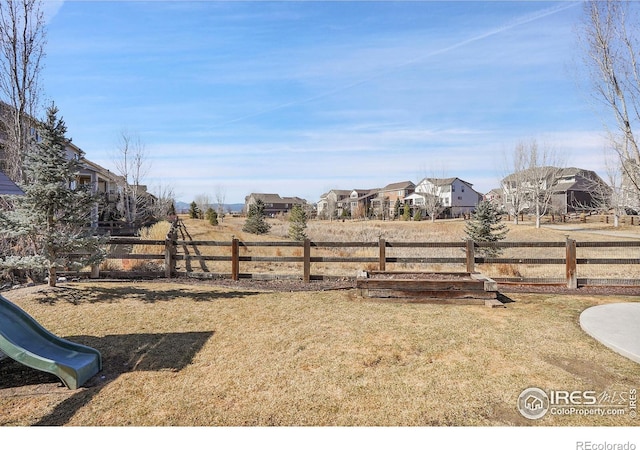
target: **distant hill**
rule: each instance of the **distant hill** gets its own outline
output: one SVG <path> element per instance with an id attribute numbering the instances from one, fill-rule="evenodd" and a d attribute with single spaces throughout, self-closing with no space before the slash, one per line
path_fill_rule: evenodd
<path id="1" fill-rule="evenodd" d="M 224 211 L 227 212 L 229 211 L 234 212 L 242 212 L 244 207 L 244 203 L 235 203 L 233 204 L 224 204 Z M 190 205 L 190 201 L 189 203 L 178 201 L 174 204 L 178 213 L 185 213 L 189 211 Z M 212 207 L 216 208 L 216 205 L 212 205 Z"/>

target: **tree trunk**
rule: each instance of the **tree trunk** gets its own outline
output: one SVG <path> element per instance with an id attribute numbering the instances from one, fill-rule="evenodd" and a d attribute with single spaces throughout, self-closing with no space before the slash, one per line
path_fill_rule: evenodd
<path id="1" fill-rule="evenodd" d="M 50 266 L 48 270 L 49 275 L 48 286 L 51 287 L 55 287 L 56 285 L 57 278 L 56 271 L 56 267 L 52 266 Z"/>

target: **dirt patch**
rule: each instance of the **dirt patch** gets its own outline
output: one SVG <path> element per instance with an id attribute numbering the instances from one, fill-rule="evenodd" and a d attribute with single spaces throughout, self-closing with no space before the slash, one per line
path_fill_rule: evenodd
<path id="1" fill-rule="evenodd" d="M 593 389 L 599 389 L 601 390 L 606 388 L 611 379 L 611 374 L 601 367 L 594 361 L 586 361 L 571 357 L 547 356 L 549 357 L 544 358 L 546 362 L 560 368 L 565 371 L 587 382 L 589 382 Z"/>

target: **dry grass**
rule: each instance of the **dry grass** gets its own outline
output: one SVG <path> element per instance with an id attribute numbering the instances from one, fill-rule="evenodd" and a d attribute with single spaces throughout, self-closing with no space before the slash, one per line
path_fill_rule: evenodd
<path id="1" fill-rule="evenodd" d="M 0 425 L 144 426 L 331 425 L 403 426 L 584 425 L 626 426 L 638 424 L 627 417 L 548 416 L 535 422 L 522 418 L 516 410 L 516 399 L 525 387 L 619 391 L 640 385 L 638 365 L 606 348 L 583 333 L 577 323 L 580 312 L 589 306 L 630 299 L 578 296 L 516 295 L 506 309 L 465 306 L 390 304 L 358 301 L 351 291 L 286 293 L 235 290 L 201 284 L 159 283 L 73 283 L 54 290 L 24 289 L 6 294 L 54 333 L 98 348 L 104 356 L 104 370 L 83 389 L 72 392 L 40 373 L 27 373 L 16 386 L 7 386 L 4 377 L 0 383 Z"/>

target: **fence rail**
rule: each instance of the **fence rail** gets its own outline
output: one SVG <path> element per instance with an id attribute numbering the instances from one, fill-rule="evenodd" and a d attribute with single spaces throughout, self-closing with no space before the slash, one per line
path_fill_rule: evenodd
<path id="1" fill-rule="evenodd" d="M 203 241 L 179 240 L 173 227 L 165 240 L 143 240 L 132 238 L 112 238 L 108 240 L 109 251 L 107 258 L 125 261 L 156 261 L 156 269 L 136 268 L 128 270 L 116 270 L 108 267 L 93 267 L 90 277 L 166 277 L 231 278 L 277 279 L 293 278 L 305 281 L 355 277 L 356 270 L 347 275 L 320 273 L 318 265 L 359 265 L 359 269 L 385 271 L 391 265 L 423 270 L 430 265 L 454 265 L 461 271 L 471 272 L 488 270 L 497 267 L 532 267 L 555 266 L 559 273 L 543 276 L 515 274 L 510 276 L 488 275 L 500 282 L 531 284 L 531 283 L 564 284 L 570 288 L 586 285 L 640 285 L 640 268 L 635 276 L 628 268 L 640 266 L 640 241 L 580 242 L 570 239 L 563 242 L 516 242 L 478 243 L 470 241 L 450 242 L 389 242 L 384 239 L 374 242 L 303 241 L 299 242 L 283 241 L 243 242 L 235 238 L 230 241 Z M 586 270 L 595 266 L 623 266 L 623 277 L 598 277 Z M 260 248 L 276 251 L 276 255 L 254 254 L 246 254 Z M 411 253 L 430 248 L 435 254 L 422 257 Z M 158 250 L 141 253 L 132 251 L 132 247 L 154 248 Z M 217 263 L 223 269 L 214 272 L 207 266 L 207 262 Z M 209 247 L 216 247 L 219 254 L 202 254 Z M 272 263 L 267 271 L 255 267 L 265 263 Z M 484 256 L 489 248 L 496 251 L 498 256 Z M 625 255 L 611 254 L 620 251 L 630 253 Z M 281 255 L 282 251 L 295 252 L 290 255 Z M 281 272 L 272 273 L 276 266 Z M 178 269 L 178 263 L 186 267 Z"/>

